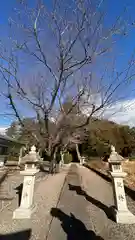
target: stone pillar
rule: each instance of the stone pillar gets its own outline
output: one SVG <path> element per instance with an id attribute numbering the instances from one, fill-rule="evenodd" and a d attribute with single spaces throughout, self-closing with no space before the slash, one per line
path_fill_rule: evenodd
<path id="1" fill-rule="evenodd" d="M 86 160 L 85 156 L 82 156 L 82 165 L 85 164 L 85 160 Z"/>
<path id="2" fill-rule="evenodd" d="M 3 169 L 5 165 L 5 160 L 6 156 L 5 155 L 1 155 L 0 158 L 0 168 Z"/>
<path id="3" fill-rule="evenodd" d="M 0 168 L 3 168 L 4 166 L 4 161 L 0 161 Z"/>
<path id="4" fill-rule="evenodd" d="M 22 146 L 24 147 L 21 147 L 19 155 L 19 158 L 18 165 L 20 165 L 23 157 L 24 152 L 26 149 L 26 147 Z"/>
<path id="5" fill-rule="evenodd" d="M 114 200 L 115 206 L 113 209 L 113 214 L 117 223 L 130 224 L 135 223 L 135 216 L 128 210 L 127 205 L 124 186 L 123 180 L 126 175 L 127 175 L 126 173 L 122 171 L 122 168 L 121 163 L 123 159 L 123 157 L 121 156 L 116 152 L 114 147 L 112 146 L 111 150 L 112 150 L 110 157 L 108 160 L 110 164 L 111 171 L 110 173 L 112 178 L 113 188 Z"/>
<path id="6" fill-rule="evenodd" d="M 64 154 L 61 150 L 60 152 L 61 158 L 60 162 L 60 166 L 61 168 L 64 164 Z"/>
<path id="7" fill-rule="evenodd" d="M 26 162 L 25 166 L 25 170 L 20 172 L 20 174 L 24 176 L 23 186 L 21 200 L 20 206 L 14 211 L 13 215 L 13 219 L 23 219 L 30 218 L 32 213 L 34 210 L 33 198 L 34 192 L 35 177 L 36 173 L 40 170 L 37 169 L 34 161 L 31 161 L 31 156 L 34 156 L 34 152 L 36 154 L 35 148 L 33 148 L 28 155 L 27 158 L 30 157 L 30 160 Z"/>

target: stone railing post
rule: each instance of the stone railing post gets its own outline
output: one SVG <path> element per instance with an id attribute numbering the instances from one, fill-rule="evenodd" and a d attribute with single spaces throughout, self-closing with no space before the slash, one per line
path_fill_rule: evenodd
<path id="1" fill-rule="evenodd" d="M 23 147 L 20 148 L 19 158 L 18 165 L 21 165 L 24 153 L 25 153 L 26 149 L 27 148 L 23 146 Z"/>
<path id="2" fill-rule="evenodd" d="M 39 173 L 39 171 L 36 166 L 37 161 L 38 162 L 36 150 L 35 146 L 34 145 L 31 149 L 31 150 L 27 156 L 26 156 L 27 158 L 25 162 L 25 169 L 24 171 L 20 171 L 20 174 L 24 176 L 23 186 L 21 200 L 20 206 L 14 211 L 13 215 L 13 219 L 21 219 L 30 218 L 32 213 L 33 212 L 35 208 L 33 202 L 34 188 L 35 180 L 35 176 L 38 171 Z"/>
<path id="3" fill-rule="evenodd" d="M 113 146 L 111 146 L 111 152 L 110 157 L 108 160 L 108 161 L 110 165 L 111 172 L 110 173 L 112 178 L 113 190 L 114 199 L 115 207 L 111 210 L 113 210 L 113 214 L 117 223 L 130 224 L 135 223 L 135 216 L 128 210 L 127 205 L 124 186 L 123 180 L 126 175 L 127 175 L 126 173 L 122 171 L 122 168 L 121 163 L 123 159 L 123 157 L 118 154 Z"/>
<path id="4" fill-rule="evenodd" d="M 85 156 L 82 156 L 82 165 L 85 164 L 86 158 Z"/>

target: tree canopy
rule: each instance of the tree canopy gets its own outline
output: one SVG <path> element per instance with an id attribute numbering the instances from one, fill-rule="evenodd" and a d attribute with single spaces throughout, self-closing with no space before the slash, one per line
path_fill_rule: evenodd
<path id="1" fill-rule="evenodd" d="M 131 128 L 128 126 L 120 125 L 108 120 L 103 120 L 95 119 L 96 118 L 92 119 L 89 125 L 81 130 L 81 132 L 76 133 L 75 136 L 79 136 L 78 142 L 81 147 L 80 149 L 81 149 L 82 154 L 90 156 L 98 156 L 102 157 L 105 153 L 110 153 L 110 145 L 114 145 L 119 153 L 126 157 L 130 154 L 134 154 L 135 150 L 135 127 Z M 16 128 L 12 128 L 18 123 L 16 122 L 12 123 L 10 127 L 7 130 L 7 135 L 15 138 L 22 141 L 29 145 L 36 144 L 35 138 L 34 137 L 29 130 L 31 127 L 31 130 L 37 134 L 38 134 L 38 122 L 36 122 L 32 119 L 24 119 L 25 128 L 20 126 L 19 133 L 18 132 Z M 64 133 L 63 140 L 64 141 L 70 144 L 67 145 L 67 149 L 71 149 L 75 148 L 74 143 L 75 141 L 74 136 L 74 132 L 73 130 L 72 135 L 70 131 L 70 136 L 68 140 L 67 141 L 68 135 L 68 130 L 66 137 Z M 55 133 L 55 127 L 56 129 L 55 123 L 50 121 L 51 128 Z M 44 150 L 44 144 L 41 146 Z M 42 140 L 43 142 L 44 143 L 44 137 Z"/>

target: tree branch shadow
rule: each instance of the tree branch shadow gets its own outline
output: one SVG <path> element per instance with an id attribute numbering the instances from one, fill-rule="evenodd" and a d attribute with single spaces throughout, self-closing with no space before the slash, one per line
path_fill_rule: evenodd
<path id="1" fill-rule="evenodd" d="M 51 215 L 59 219 L 61 223 L 61 225 L 64 231 L 67 235 L 67 240 L 76 240 L 74 239 L 83 240 L 103 240 L 103 238 L 99 236 L 98 236 L 92 231 L 87 230 L 87 229 L 82 221 L 78 219 L 71 213 L 70 214 L 70 215 L 65 214 L 65 213 L 58 208 L 52 208 L 51 211 Z"/>
<path id="2" fill-rule="evenodd" d="M 3 235 L 0 235 L 0 240 L 29 240 L 31 236 L 31 229 L 26 229 L 28 230 L 24 230 L 19 232 L 11 233 Z"/>
<path id="3" fill-rule="evenodd" d="M 114 206 L 109 207 L 104 204 L 98 200 L 88 195 L 80 186 L 76 186 L 71 184 L 67 184 L 69 185 L 69 190 L 74 191 L 79 195 L 81 195 L 85 197 L 85 199 L 93 204 L 97 207 L 104 211 L 107 217 L 113 221 L 115 221 L 114 217 L 112 213 L 112 211 L 114 207 Z"/>

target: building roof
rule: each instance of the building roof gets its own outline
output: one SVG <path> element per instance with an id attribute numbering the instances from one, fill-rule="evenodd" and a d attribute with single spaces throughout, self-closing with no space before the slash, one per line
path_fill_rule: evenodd
<path id="1" fill-rule="evenodd" d="M 21 142 L 14 139 L 15 138 L 8 137 L 10 136 L 0 134 L 0 139 L 5 140 L 19 144 L 24 145 L 25 145 L 25 144 Z"/>

